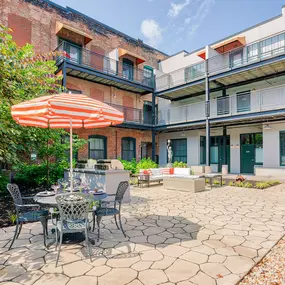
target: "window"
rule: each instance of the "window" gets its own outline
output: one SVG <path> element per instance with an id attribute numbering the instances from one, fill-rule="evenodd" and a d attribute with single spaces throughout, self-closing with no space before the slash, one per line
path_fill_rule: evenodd
<path id="1" fill-rule="evenodd" d="M 250 91 L 245 91 L 247 92 L 237 93 L 236 97 L 237 99 L 237 112 L 243 112 L 250 111 L 251 109 L 251 96 Z"/>
<path id="2" fill-rule="evenodd" d="M 220 115 L 224 115 L 229 114 L 229 96 L 225 96 L 227 97 L 223 97 L 217 98 L 217 113 L 218 117 Z"/>
<path id="3" fill-rule="evenodd" d="M 259 57 L 259 53 L 258 48 L 259 50 L 259 45 L 260 44 L 257 43 L 253 44 L 247 47 L 247 61 L 250 62 L 258 59 Z"/>
<path id="4" fill-rule="evenodd" d="M 239 49 L 239 50 L 234 51 L 230 53 L 230 67 L 237 67 L 242 65 L 243 63 L 243 49 Z"/>
<path id="5" fill-rule="evenodd" d="M 130 161 L 134 158 L 136 158 L 136 139 L 134 138 L 128 137 L 124 137 L 126 138 L 122 138 L 122 159 L 125 160 Z"/>
<path id="6" fill-rule="evenodd" d="M 63 43 L 62 44 L 62 48 L 68 55 L 67 59 L 68 58 L 70 61 L 81 64 L 81 55 L 82 47 L 76 44 L 63 39 L 59 38 L 59 44 Z"/>
<path id="7" fill-rule="evenodd" d="M 200 139 L 200 164 L 206 164 L 206 138 L 205 136 L 201 136 Z"/>
<path id="8" fill-rule="evenodd" d="M 172 139 L 171 141 L 171 145 L 173 153 L 173 160 L 172 162 L 178 161 L 179 162 L 186 162 L 187 164 L 187 139 Z"/>
<path id="9" fill-rule="evenodd" d="M 142 82 L 149 86 L 153 87 L 154 83 L 153 78 L 153 68 L 149 66 L 144 66 L 144 82 Z"/>
<path id="10" fill-rule="evenodd" d="M 201 63 L 191 66 L 185 68 L 185 80 L 186 82 L 194 79 L 198 77 L 204 76 L 205 70 L 205 66 L 203 61 L 202 63 Z"/>
<path id="11" fill-rule="evenodd" d="M 133 80 L 134 76 L 134 64 L 131 60 L 124 58 L 123 59 L 123 78 L 130 80 Z"/>
<path id="12" fill-rule="evenodd" d="M 106 159 L 107 157 L 107 139 L 105 136 L 95 135 L 91 135 L 93 136 L 89 136 L 88 142 L 89 148 L 89 158 L 92 159 Z"/>
<path id="13" fill-rule="evenodd" d="M 271 56 L 279 53 L 284 51 L 285 43 L 285 34 L 281 34 L 264 40 L 260 42 L 260 54 L 261 58 Z"/>
<path id="14" fill-rule="evenodd" d="M 281 131 L 280 134 L 280 164 L 281 166 L 285 166 L 285 131 Z"/>

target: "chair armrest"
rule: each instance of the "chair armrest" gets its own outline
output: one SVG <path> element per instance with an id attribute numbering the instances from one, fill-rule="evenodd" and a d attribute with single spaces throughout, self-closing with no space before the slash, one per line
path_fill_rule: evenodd
<path id="1" fill-rule="evenodd" d="M 16 207 L 21 207 L 19 208 L 26 207 L 38 207 L 39 209 L 40 205 L 38 204 L 15 204 Z"/>
<path id="2" fill-rule="evenodd" d="M 33 199 L 34 199 L 34 196 L 29 196 L 31 197 L 22 197 L 22 200 Z"/>
<path id="3" fill-rule="evenodd" d="M 108 194 L 108 196 L 116 196 L 116 192 L 115 194 Z"/>

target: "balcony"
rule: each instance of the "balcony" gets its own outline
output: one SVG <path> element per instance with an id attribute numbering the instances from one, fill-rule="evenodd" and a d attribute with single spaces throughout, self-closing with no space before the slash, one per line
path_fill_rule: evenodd
<path id="1" fill-rule="evenodd" d="M 246 84 L 285 74 L 285 32 L 254 42 L 237 49 L 209 58 L 208 63 L 208 72 L 210 83 L 210 88 L 211 92 L 218 91 L 224 88 L 231 88 L 242 84 Z M 205 93 L 205 62 L 201 61 L 197 63 L 160 76 L 156 78 L 156 83 L 157 93 L 160 97 L 172 100 L 182 99 L 188 97 L 198 96 Z"/>
<path id="2" fill-rule="evenodd" d="M 266 112 L 272 111 L 270 115 L 274 116 L 280 114 L 285 115 L 285 85 L 282 86 L 274 87 L 250 92 L 250 91 L 235 94 L 231 96 L 215 98 L 210 101 L 210 121 L 215 122 L 230 121 L 255 117 L 258 117 L 261 113 L 266 115 Z M 193 122 L 199 123 L 199 121 L 203 122 L 205 119 L 205 101 L 196 103 L 162 109 L 159 109 L 158 114 L 158 125 L 162 126 L 165 125 Z"/>
<path id="3" fill-rule="evenodd" d="M 124 123 L 127 123 L 145 125 L 152 126 L 152 114 L 149 112 L 144 112 L 143 109 L 133 108 L 120 105 L 106 102 L 109 105 L 115 108 L 120 111 L 124 114 Z"/>
<path id="4" fill-rule="evenodd" d="M 64 52 L 64 56 L 57 56 L 55 59 L 59 68 L 62 67 L 62 63 L 66 61 L 66 71 L 67 75 L 114 87 L 125 90 L 144 95 L 153 92 L 154 86 L 154 76 L 152 71 L 147 69 L 141 69 L 135 66 L 129 65 L 120 61 L 98 54 L 89 50 L 64 41 L 62 41 L 55 51 Z"/>

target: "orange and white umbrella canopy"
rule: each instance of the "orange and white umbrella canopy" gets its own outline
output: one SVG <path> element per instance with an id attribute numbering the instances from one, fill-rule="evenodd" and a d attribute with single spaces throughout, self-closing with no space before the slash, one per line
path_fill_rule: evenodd
<path id="1" fill-rule="evenodd" d="M 73 128 L 101 128 L 110 126 L 120 124 L 124 121 L 124 117 L 123 113 L 105 103 L 93 99 L 83 94 L 72 94 L 62 93 L 54 95 L 40 97 L 12 106 L 11 113 L 14 120 L 19 124 L 25 126 L 32 126 L 44 128 L 70 128 L 70 166 L 71 192 L 73 189 L 73 184 L 72 179 L 73 175 L 72 160 L 72 132 Z"/>
<path id="2" fill-rule="evenodd" d="M 82 94 L 72 94 L 62 93 L 60 94 L 40 97 L 12 106 L 11 110 L 12 116 L 19 124 L 26 126 L 34 126 L 44 128 L 50 127 L 51 128 L 69 128 L 72 120 L 72 128 L 94 128 L 107 127 L 113 125 L 121 124 L 124 119 L 123 113 L 105 103 L 99 101 Z"/>

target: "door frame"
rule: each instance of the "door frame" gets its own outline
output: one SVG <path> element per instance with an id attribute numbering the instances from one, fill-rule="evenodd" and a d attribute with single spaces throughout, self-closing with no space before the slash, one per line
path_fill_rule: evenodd
<path id="1" fill-rule="evenodd" d="M 253 133 L 246 133 L 240 134 L 240 173 L 246 173 L 242 171 L 242 141 L 241 139 L 242 135 L 254 135 L 254 143 L 249 145 L 254 145 L 254 161 L 253 172 L 247 173 L 245 174 L 254 174 L 254 166 L 257 165 L 263 165 L 263 163 L 256 163 L 256 151 L 255 153 L 256 148 L 255 135 L 260 134 L 262 135 L 262 149 L 263 147 L 263 132 L 257 132 Z"/>

